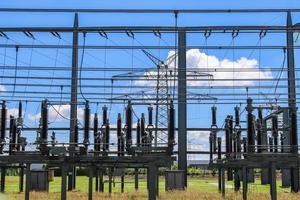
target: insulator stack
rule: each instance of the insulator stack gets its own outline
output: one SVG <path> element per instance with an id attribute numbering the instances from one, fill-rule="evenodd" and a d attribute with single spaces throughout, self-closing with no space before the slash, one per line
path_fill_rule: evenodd
<path id="1" fill-rule="evenodd" d="M 18 118 L 22 118 L 22 103 L 23 102 L 19 101 L 18 108 Z"/>
<path id="2" fill-rule="evenodd" d="M 222 151 L 222 144 L 221 146 L 222 142 L 222 138 L 220 137 L 217 138 L 218 148 L 218 159 L 221 159 Z"/>
<path id="3" fill-rule="evenodd" d="M 215 129 L 217 128 L 216 115 L 217 107 L 213 106 L 212 108 L 211 106 L 212 116 L 211 132 L 210 136 L 212 141 L 212 146 L 213 152 L 216 152 L 217 150 L 217 131 Z"/>
<path id="4" fill-rule="evenodd" d="M 94 124 L 93 128 L 94 142 L 94 151 L 98 152 L 97 151 L 98 139 L 98 116 L 96 112 L 94 115 L 93 126 Z"/>
<path id="5" fill-rule="evenodd" d="M 12 155 L 14 150 L 15 150 L 16 138 L 16 121 L 14 117 L 12 116 L 10 116 L 10 130 L 9 135 L 10 139 L 9 150 L 9 155 Z"/>
<path id="6" fill-rule="evenodd" d="M 139 146 L 140 146 L 141 142 L 141 130 L 140 121 L 139 118 L 137 123 L 136 130 L 136 145 Z"/>
<path id="7" fill-rule="evenodd" d="M 275 152 L 273 151 L 274 145 L 273 137 L 269 137 L 269 152 Z"/>
<path id="8" fill-rule="evenodd" d="M 263 132 L 262 134 L 263 128 L 262 124 L 263 122 L 263 117 L 262 110 L 260 107 L 258 110 L 258 118 L 256 123 L 257 133 L 257 146 L 258 146 L 257 150 L 260 154 L 262 151 L 262 146 L 261 148 L 262 142 L 262 136 Z"/>
<path id="9" fill-rule="evenodd" d="M 172 100 L 170 106 L 169 110 L 169 114 L 168 129 L 168 146 L 173 149 L 173 147 L 175 143 L 175 111 L 173 103 L 173 102 Z"/>
<path id="10" fill-rule="evenodd" d="M 247 136 L 248 142 L 247 147 L 248 145 L 248 151 L 246 152 L 255 152 L 255 140 L 254 123 L 254 118 L 252 113 L 253 109 L 252 104 L 253 100 L 250 98 L 248 98 L 247 101 L 247 105 L 246 109 L 248 113 L 247 116 Z"/>
<path id="11" fill-rule="evenodd" d="M 230 115 L 228 117 L 228 121 L 229 137 L 229 153 L 231 154 L 233 151 L 233 138 L 234 140 L 233 133 L 233 117 L 234 116 Z"/>
<path id="12" fill-rule="evenodd" d="M 227 157 L 230 152 L 230 139 L 229 124 L 229 118 L 227 115 L 227 118 L 225 120 L 225 144 L 226 156 L 227 154 Z"/>
<path id="13" fill-rule="evenodd" d="M 1 143 L 0 150 L 0 154 L 3 154 L 3 150 L 5 141 L 6 131 L 6 115 L 7 111 L 6 106 L 6 102 L 4 101 L 2 102 L 1 117 L 1 128 L 0 132 L 1 130 L 0 139 L 1 140 L 0 143 Z"/>
<path id="14" fill-rule="evenodd" d="M 212 116 L 212 124 L 210 125 L 214 126 L 217 126 L 216 116 L 216 112 L 217 110 L 216 106 L 212 106 L 211 108 Z"/>
<path id="15" fill-rule="evenodd" d="M 149 106 L 151 107 L 148 107 L 148 125 L 151 126 L 153 125 L 153 107 Z"/>
<path id="16" fill-rule="evenodd" d="M 277 115 L 273 115 L 272 118 L 272 135 L 274 139 L 274 152 L 278 152 L 278 117 Z"/>
<path id="17" fill-rule="evenodd" d="M 18 107 L 18 111 L 17 126 L 17 141 L 16 150 L 19 151 L 20 151 L 20 146 L 21 140 L 20 142 L 21 133 L 21 129 L 23 125 L 22 112 L 22 101 L 19 101 Z"/>
<path id="18" fill-rule="evenodd" d="M 42 103 L 41 108 L 42 112 L 41 113 L 41 146 L 41 152 L 44 156 L 45 155 L 47 154 L 47 150 L 48 134 L 48 110 L 47 106 L 48 106 L 47 100 L 44 100 Z"/>
<path id="19" fill-rule="evenodd" d="M 118 146 L 118 156 L 122 156 L 123 152 L 122 151 L 122 144 L 123 146 L 123 150 L 124 148 L 124 142 L 123 142 L 124 140 L 122 132 L 122 122 L 121 115 L 122 114 L 118 113 L 117 124 L 117 130 Z"/>
<path id="20" fill-rule="evenodd" d="M 236 157 L 239 158 L 241 154 L 240 155 L 241 151 L 241 132 L 240 128 L 241 130 L 240 121 L 240 107 L 237 106 L 234 108 L 235 112 L 235 124 L 234 131 L 235 129 L 234 140 L 234 152 L 236 153 Z"/>
<path id="21" fill-rule="evenodd" d="M 89 142 L 89 136 L 90 120 L 90 112 L 89 103 L 87 100 L 85 104 L 84 115 L 84 140 L 83 142 L 85 146 L 87 152 L 87 150 Z"/>
<path id="22" fill-rule="evenodd" d="M 210 149 L 209 147 L 210 151 L 209 150 L 210 157 L 210 162 L 212 162 L 213 158 L 213 139 L 212 135 L 210 135 L 209 140 L 209 145 Z"/>
<path id="23" fill-rule="evenodd" d="M 102 123 L 104 126 L 107 122 L 108 117 L 107 116 L 107 112 L 108 108 L 105 106 L 103 106 L 102 109 L 103 112 L 102 117 Z"/>
<path id="24" fill-rule="evenodd" d="M 54 148 L 56 141 L 56 136 L 54 131 L 53 130 L 51 137 L 51 143 Z"/>
<path id="25" fill-rule="evenodd" d="M 105 148 L 107 152 L 109 151 L 110 141 L 110 128 L 109 121 L 108 119 L 105 127 L 105 136 L 106 134 L 105 139 Z"/>
<path id="26" fill-rule="evenodd" d="M 141 118 L 141 139 L 142 145 L 143 147 L 146 142 L 146 138 L 145 127 L 145 118 L 144 113 L 142 113 Z"/>
<path id="27" fill-rule="evenodd" d="M 75 120 L 74 135 L 74 144 L 75 142 L 74 146 L 77 147 L 78 145 L 79 139 L 78 141 L 79 135 L 79 129 L 77 119 Z"/>
<path id="28" fill-rule="evenodd" d="M 128 152 L 132 144 L 132 108 L 131 103 L 129 100 L 126 110 L 126 149 Z"/>
<path id="29" fill-rule="evenodd" d="M 247 145 L 248 144 L 247 137 L 243 137 L 243 152 L 246 153 L 247 153 L 248 150 Z"/>
<path id="30" fill-rule="evenodd" d="M 235 126 L 240 126 L 240 109 L 237 105 L 234 109 L 235 111 Z"/>

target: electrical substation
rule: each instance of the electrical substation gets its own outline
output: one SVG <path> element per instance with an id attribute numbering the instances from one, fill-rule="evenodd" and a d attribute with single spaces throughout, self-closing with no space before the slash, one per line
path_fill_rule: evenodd
<path id="1" fill-rule="evenodd" d="M 29 9 L 0 8 L 0 16 L 18 15 L 26 21 L 28 13 L 68 19 L 69 25 L 63 26 L 28 23 L 24 25 L 0 26 L 1 75 L 0 166 L 1 172 L 0 191 L 6 192 L 6 170 L 17 169 L 19 178 L 19 191 L 24 193 L 24 199 L 29 200 L 31 191 L 47 191 L 49 187 L 44 167 L 34 171 L 33 166 L 41 165 L 61 171 L 61 200 L 67 199 L 67 191 L 75 190 L 81 183 L 76 180 L 78 168 L 88 169 L 88 199 L 93 199 L 93 193 L 103 192 L 106 186 L 108 193 L 112 193 L 114 175 L 120 177 L 121 193 L 126 187 L 125 169 L 134 169 L 134 190 L 139 190 L 139 169 L 146 169 L 148 200 L 156 200 L 159 196 L 159 168 L 167 168 L 165 176 L 166 190 L 187 189 L 189 180 L 187 174 L 189 155 L 202 156 L 208 160 L 207 166 L 211 170 L 216 170 L 216 191 L 220 191 L 220 196 L 226 197 L 226 181 L 234 181 L 234 192 L 241 192 L 243 199 L 247 200 L 250 183 L 259 182 L 263 185 L 269 185 L 271 200 L 277 200 L 277 181 L 280 176 L 282 187 L 290 187 L 292 193 L 299 193 L 299 169 L 300 165 L 297 124 L 299 79 L 297 75 L 296 57 L 300 46 L 296 45 L 300 30 L 300 21 L 292 20 L 293 16 L 299 16 L 300 9 L 175 10 L 134 9 Z M 205 16 L 233 16 L 237 13 L 258 18 L 261 13 L 279 15 L 284 24 L 234 25 L 227 21 L 218 25 L 200 24 Z M 167 16 L 171 25 L 157 22 L 122 25 L 121 18 L 125 15 L 131 15 L 135 18 L 159 15 Z M 193 132 L 206 133 L 204 148 L 196 149 L 189 148 L 189 135 Z M 201 15 L 198 25 L 188 25 L 184 17 Z M 244 57 L 240 51 L 258 54 L 258 63 Z M 119 21 L 109 22 L 110 15 L 121 15 Z M 273 66 L 264 67 L 264 60 L 274 60 Z M 87 21 L 84 15 L 95 15 L 95 21 Z M 193 115 L 203 116 L 195 121 L 189 122 Z M 220 57 L 224 53 L 224 59 L 217 62 L 214 52 Z M 257 43 L 247 42 L 247 37 L 253 37 Z M 170 170 L 175 162 L 179 170 Z M 274 39 L 274 35 L 279 35 L 281 41 Z M 270 55 L 269 51 L 276 52 L 276 56 Z M 192 62 L 200 62 L 196 68 Z M 194 55 L 200 55 L 201 61 Z"/>

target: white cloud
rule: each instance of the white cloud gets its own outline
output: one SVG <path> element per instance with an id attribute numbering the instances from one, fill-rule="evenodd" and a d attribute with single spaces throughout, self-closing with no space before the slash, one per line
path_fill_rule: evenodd
<path id="1" fill-rule="evenodd" d="M 51 106 L 49 106 L 48 113 L 48 117 L 50 122 L 57 121 L 55 122 L 60 122 L 65 120 L 64 117 L 68 119 L 70 118 L 70 105 L 53 105 L 53 107 Z M 35 121 L 39 119 L 41 115 L 41 113 L 39 113 L 35 115 L 31 114 L 28 114 L 28 119 Z M 77 111 L 78 119 L 81 121 L 83 118 L 84 112 L 83 108 L 78 108 Z M 59 112 L 60 114 L 57 113 Z"/>
<path id="2" fill-rule="evenodd" d="M 9 115 L 16 117 L 18 116 L 18 109 L 16 108 L 10 108 L 12 109 L 7 109 L 7 117 L 11 116 Z"/>
<path id="3" fill-rule="evenodd" d="M 198 86 L 215 86 L 219 85 L 226 86 L 234 86 L 232 85 L 241 86 L 247 86 L 254 85 L 254 81 L 247 79 L 272 78 L 272 74 L 270 70 L 265 70 L 263 71 L 259 69 L 258 62 L 256 59 L 250 59 L 242 57 L 234 61 L 227 59 L 222 60 L 213 55 L 208 55 L 198 49 L 191 49 L 186 52 L 187 68 L 195 69 L 195 73 L 191 71 L 186 74 L 189 75 L 197 74 L 201 69 L 201 72 L 207 74 L 212 75 L 211 81 L 189 81 L 187 85 Z M 135 84 L 144 85 L 150 85 L 155 86 L 155 81 L 146 81 L 138 80 Z M 157 71 L 150 71 L 143 74 L 146 76 L 157 75 Z M 202 80 L 200 79 L 208 79 L 210 76 L 199 76 L 194 79 Z M 173 61 L 168 67 L 172 70 L 175 62 Z M 214 79 L 230 79 L 232 80 L 220 81 L 214 81 Z M 168 54 L 169 59 L 174 53 L 174 51 L 170 51 Z M 239 81 L 232 81 L 233 78 L 244 79 Z M 174 81 L 169 81 L 171 85 Z M 244 69 L 251 69 L 249 70 L 242 70 Z M 218 70 L 215 71 L 216 67 Z"/>
<path id="4" fill-rule="evenodd" d="M 0 86 L 0 92 L 2 92 L 6 91 L 5 86 L 1 85 Z"/>

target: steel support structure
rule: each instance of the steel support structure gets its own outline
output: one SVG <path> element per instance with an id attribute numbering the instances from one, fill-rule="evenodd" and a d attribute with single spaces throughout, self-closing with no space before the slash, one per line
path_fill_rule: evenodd
<path id="1" fill-rule="evenodd" d="M 288 78 L 288 94 L 289 103 L 288 103 L 290 110 L 289 109 L 290 125 L 290 132 L 291 152 L 298 156 L 298 145 L 297 124 L 297 116 L 296 95 L 295 76 L 294 55 L 294 51 L 293 46 L 294 46 L 292 26 L 293 26 L 292 21 L 291 13 L 289 12 L 288 11 L 287 18 L 287 56 Z M 291 169 L 291 175 L 292 179 L 291 184 L 291 190 L 294 192 L 299 192 L 299 167 L 295 167 Z"/>
<path id="2" fill-rule="evenodd" d="M 78 70 L 78 14 L 76 13 L 74 18 L 73 35 L 72 59 L 72 71 L 71 92 L 71 97 L 70 118 L 70 136 L 69 140 L 71 144 L 70 145 L 70 156 L 74 156 L 74 154 L 75 148 L 74 143 L 77 139 L 78 142 L 78 138 L 75 138 L 75 129 L 77 122 L 77 98 Z M 70 169 L 68 183 L 68 190 L 72 190 L 75 189 L 76 175 L 76 170 L 75 168 L 71 166 Z"/>
<path id="3" fill-rule="evenodd" d="M 186 95 L 187 91 L 186 86 L 187 88 L 186 77 L 186 32 L 184 31 L 179 31 L 178 38 L 178 169 L 184 171 L 184 178 L 185 186 L 187 186 L 187 129 L 187 106 Z"/>

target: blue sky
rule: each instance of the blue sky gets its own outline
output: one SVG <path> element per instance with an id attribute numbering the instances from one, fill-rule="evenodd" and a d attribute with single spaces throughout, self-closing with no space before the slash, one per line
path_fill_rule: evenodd
<path id="1" fill-rule="evenodd" d="M 264 1 L 260 0 L 244 1 L 240 0 L 230 1 L 159 1 L 155 0 L 149 1 L 84 1 L 80 0 L 74 1 L 53 0 L 33 1 L 20 1 L 11 0 L 1 1 L 0 7 L 5 8 L 103 8 L 113 9 L 117 8 L 148 9 L 209 9 L 274 8 L 300 8 L 300 2 L 295 0 L 285 1 Z M 199 14 L 179 15 L 178 26 L 233 25 L 286 25 L 286 13 L 257 13 L 255 14 Z M 169 14 L 159 14 L 155 15 L 149 14 L 142 15 L 108 14 L 95 14 L 79 13 L 79 26 L 149 25 L 174 26 L 174 16 Z M 126 67 L 153 67 L 152 63 L 138 50 L 117 51 L 111 50 L 87 50 L 84 59 L 84 66 Z M 247 50 L 199 50 L 206 59 L 216 59 L 221 62 L 226 59 L 234 64 L 243 57 L 257 62 L 256 66 L 263 69 L 274 68 L 281 68 L 283 57 L 282 50 L 251 51 Z M 74 14 L 70 13 L 50 13 L 46 14 L 34 13 L 0 13 L 0 27 L 30 26 L 72 26 Z M 22 49 L 19 52 L 19 65 L 26 66 L 70 66 L 71 60 L 71 50 Z M 127 45 L 137 45 L 137 42 L 148 45 L 155 45 L 174 44 L 174 34 L 164 34 L 161 41 L 152 35 L 135 34 L 136 40 L 129 38 L 124 34 L 109 34 L 109 40 L 102 38 L 98 35 L 88 34 L 86 44 L 95 45 L 111 45 L 115 43 Z M 35 34 L 37 40 L 33 41 L 22 33 L 10 33 L 8 34 L 14 41 L 7 42 L 11 44 L 17 43 L 38 44 L 48 43 L 53 44 L 68 44 L 72 41 L 71 34 L 61 34 L 64 40 L 59 40 L 48 33 Z M 210 104 L 188 105 L 188 127 L 210 127 L 210 115 L 209 118 Z M 230 34 L 213 34 L 206 42 L 203 35 L 192 34 L 188 35 L 188 45 L 232 45 L 232 38 Z M 28 103 L 25 118 L 26 125 L 35 127 L 36 116 L 39 112 L 39 104 L 33 103 Z M 285 34 L 269 34 L 261 41 L 263 45 L 285 45 Z M 257 45 L 258 39 L 258 34 L 251 35 L 241 34 L 234 40 L 235 45 Z M 43 72 L 20 70 L 18 75 L 45 76 L 60 76 L 64 77 L 70 76 L 69 72 L 59 72 L 47 71 Z M 14 65 L 15 49 L 2 49 L 0 51 L 0 63 L 8 65 Z M 218 123 L 220 127 L 228 113 L 233 114 L 234 105 L 218 107 Z M 191 143 L 204 144 L 207 138 L 199 133 L 195 133 L 190 139 Z M 117 112 L 123 112 L 123 105 L 118 105 L 113 107 L 110 120 L 115 123 Z M 91 75 L 83 72 L 82 77 L 110 77 L 116 74 L 99 72 Z M 154 50 L 151 52 L 161 59 L 166 59 L 169 50 Z M 45 91 L 60 91 L 60 87 L 44 88 L 26 88 L 26 90 Z M 58 120 L 53 126 L 68 126 L 65 120 Z M 300 14 L 294 13 L 293 18 L 293 23 L 300 22 Z M 13 75 L 13 70 L 0 70 L 0 74 Z M 146 107 L 136 107 L 137 113 L 146 112 Z M 68 81 L 55 82 L 50 80 L 54 84 L 68 84 Z M 9 109 L 15 108 L 16 102 L 9 103 Z M 97 104 L 90 105 L 94 113 L 97 109 Z M 5 44 L 6 40 L 0 37 L 0 44 Z M 8 79 L 2 79 L 0 83 L 13 81 Z M 103 105 L 98 105 L 98 112 L 100 112 Z M 277 73 L 271 73 L 270 77 L 276 77 Z M 25 90 L 25 87 L 17 87 L 17 90 Z M 98 84 L 95 82 L 82 82 L 88 84 Z M 300 59 L 296 55 L 296 66 Z M 90 92 L 94 89 L 87 89 L 83 92 Z M 299 54 L 299 50 L 295 50 L 295 55 Z M 209 93 L 209 90 L 197 92 Z M 235 89 L 237 94 L 241 91 L 239 89 Z M 82 35 L 80 35 L 80 43 L 82 43 Z M 63 88 L 64 92 L 70 88 Z M 11 86 L 5 87 L 8 91 Z M 278 91 L 285 92 L 284 88 Z M 109 85 L 110 80 L 104 84 Z M 201 55 L 196 52 L 196 57 Z M 79 50 L 79 56 L 83 53 Z M 122 91 L 117 89 L 113 92 Z M 32 83 L 39 83 L 38 80 Z M 27 80 L 22 80 L 24 84 Z M 287 76 L 283 73 L 282 77 Z M 295 45 L 299 44 L 299 40 Z"/>

